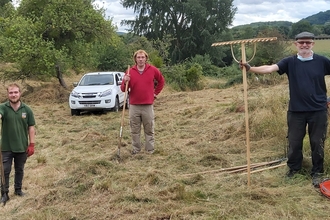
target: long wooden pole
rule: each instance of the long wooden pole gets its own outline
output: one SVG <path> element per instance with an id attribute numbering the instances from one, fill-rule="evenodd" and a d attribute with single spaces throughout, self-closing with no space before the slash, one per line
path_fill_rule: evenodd
<path id="1" fill-rule="evenodd" d="M 247 176 L 248 186 L 250 186 L 250 176 L 251 171 L 250 152 L 250 146 L 249 127 L 249 120 L 248 109 L 247 90 L 247 78 L 246 69 L 245 66 L 242 70 L 243 76 L 244 97 L 245 114 L 246 138 L 246 143 L 247 167 Z M 245 44 L 243 41 L 241 44 L 241 48 L 242 62 L 245 63 L 246 63 L 246 59 Z"/>
<path id="2" fill-rule="evenodd" d="M 280 167 L 286 165 L 286 163 L 282 163 L 274 166 L 271 166 L 269 167 L 256 170 L 255 170 L 250 173 L 255 173 L 263 171 L 272 169 Z M 248 174 L 246 173 L 242 173 L 241 175 Z"/>
<path id="3" fill-rule="evenodd" d="M 181 176 L 188 176 L 204 174 L 223 172 L 229 173 L 233 173 L 247 170 L 247 165 L 239 165 L 241 166 L 237 166 L 231 167 L 218 169 L 214 170 L 204 171 L 193 173 L 184 174 Z M 283 161 L 284 160 L 281 159 L 277 160 L 265 162 L 261 162 L 252 164 L 250 164 L 250 168 L 253 169 L 264 166 L 270 166 L 274 164 L 279 163 Z"/>
<path id="4" fill-rule="evenodd" d="M 128 84 L 130 83 L 126 82 L 125 89 L 124 99 L 122 115 L 121 120 L 121 125 L 119 134 L 119 138 L 118 149 L 117 155 L 120 159 L 120 154 L 121 144 L 122 136 L 124 121 L 125 111 L 127 95 L 128 89 Z M 129 74 L 130 65 L 129 67 L 129 64 L 127 70 L 126 74 Z"/>
<path id="5" fill-rule="evenodd" d="M 0 147 L 0 156 L 1 170 L 1 189 L 4 189 L 5 184 L 4 169 L 3 165 L 2 152 Z"/>

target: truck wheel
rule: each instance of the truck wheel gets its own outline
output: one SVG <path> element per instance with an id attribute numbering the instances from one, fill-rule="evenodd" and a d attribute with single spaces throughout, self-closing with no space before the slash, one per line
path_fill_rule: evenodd
<path id="1" fill-rule="evenodd" d="M 120 107 L 119 104 L 119 100 L 117 96 L 116 98 L 115 105 L 112 110 L 114 112 L 118 112 Z"/>
<path id="2" fill-rule="evenodd" d="M 79 116 L 80 114 L 80 110 L 75 109 L 71 109 L 71 114 L 72 116 L 76 115 Z"/>

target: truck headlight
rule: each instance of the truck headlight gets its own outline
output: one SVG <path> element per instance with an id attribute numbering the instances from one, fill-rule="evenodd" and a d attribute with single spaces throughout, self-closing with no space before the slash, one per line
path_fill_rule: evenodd
<path id="1" fill-rule="evenodd" d="M 81 94 L 78 93 L 74 91 L 72 91 L 70 95 L 76 98 L 81 98 Z"/>
<path id="2" fill-rule="evenodd" d="M 99 96 L 102 97 L 108 96 L 112 94 L 112 90 L 110 89 L 109 89 L 105 91 L 100 93 Z"/>

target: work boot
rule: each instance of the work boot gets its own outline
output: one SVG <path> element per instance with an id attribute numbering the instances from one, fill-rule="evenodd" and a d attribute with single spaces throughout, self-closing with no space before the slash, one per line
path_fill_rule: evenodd
<path id="1" fill-rule="evenodd" d="M 319 186 L 322 181 L 322 179 L 323 173 L 316 173 L 312 175 L 312 184 L 315 188 L 319 188 L 321 186 Z"/>
<path id="2" fill-rule="evenodd" d="M 18 196 L 22 197 L 26 194 L 25 193 L 21 191 L 23 190 L 15 190 L 14 194 Z"/>
<path id="3" fill-rule="evenodd" d="M 1 192 L 1 204 L 2 202 L 4 206 L 9 199 L 10 199 L 8 195 L 8 192 Z"/>
<path id="4" fill-rule="evenodd" d="M 288 178 L 293 178 L 295 174 L 296 174 L 300 171 L 290 169 L 287 173 L 286 176 Z"/>

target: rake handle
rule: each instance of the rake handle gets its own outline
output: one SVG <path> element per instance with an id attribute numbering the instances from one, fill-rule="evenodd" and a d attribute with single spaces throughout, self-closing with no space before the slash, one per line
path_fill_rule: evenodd
<path id="1" fill-rule="evenodd" d="M 121 120 L 121 125 L 119 135 L 118 153 L 119 158 L 120 156 L 120 152 L 121 144 L 122 134 L 124 122 L 125 111 L 126 105 L 127 94 L 128 88 L 128 82 L 126 82 L 125 87 L 124 99 L 123 108 Z M 129 73 L 130 66 L 128 64 L 127 73 Z"/>

